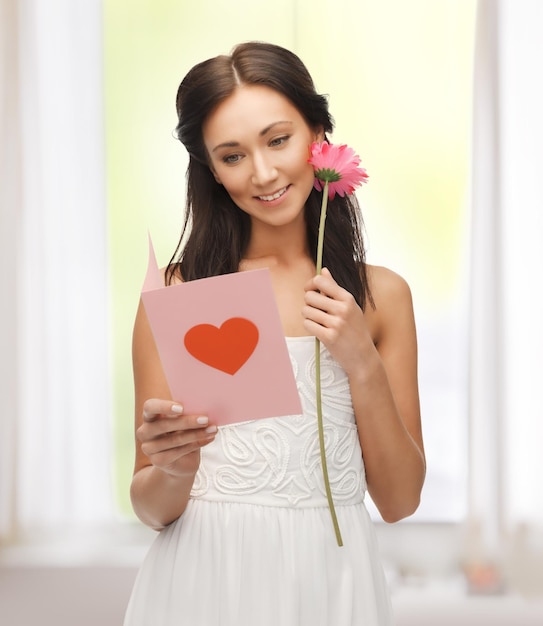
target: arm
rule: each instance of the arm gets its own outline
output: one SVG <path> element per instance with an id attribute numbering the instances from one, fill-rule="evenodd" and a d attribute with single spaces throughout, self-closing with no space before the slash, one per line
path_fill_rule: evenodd
<path id="1" fill-rule="evenodd" d="M 158 530 L 169 524 L 179 517 L 185 509 L 200 460 L 200 448 L 214 440 L 217 428 L 209 424 L 206 416 L 184 415 L 181 403 L 172 401 L 146 314 L 140 301 L 133 332 L 133 361 L 135 392 L 136 450 L 135 468 L 131 485 L 131 500 L 135 512 L 142 522 Z"/>
<path id="2" fill-rule="evenodd" d="M 366 470 L 368 490 L 385 521 L 394 522 L 413 513 L 418 506 L 425 473 L 425 468 L 418 393 L 416 332 L 409 286 L 397 275 L 383 268 L 371 268 L 372 294 L 377 308 L 363 312 L 352 296 L 335 282 L 327 270 L 312 279 L 306 288 L 306 305 L 303 312 L 307 330 L 321 340 L 348 375 L 351 393 Z"/>

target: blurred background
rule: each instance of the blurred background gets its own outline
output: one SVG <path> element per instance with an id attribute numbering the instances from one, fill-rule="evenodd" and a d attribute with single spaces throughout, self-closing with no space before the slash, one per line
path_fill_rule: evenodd
<path id="1" fill-rule="evenodd" d="M 132 325 L 147 264 L 147 235 L 151 233 L 160 265 L 167 264 L 178 240 L 183 215 L 186 154 L 174 137 L 176 87 L 194 63 L 225 52 L 244 40 L 265 40 L 290 48 L 304 60 L 320 92 L 327 94 L 337 126 L 331 140 L 353 146 L 370 174 L 370 183 L 358 194 L 366 225 L 369 262 L 390 267 L 408 279 L 414 295 L 420 348 L 420 385 L 428 474 L 420 510 L 411 518 L 391 526 L 383 523 L 372 507 L 399 625 L 543 624 L 543 446 L 542 353 L 543 192 L 540 183 L 543 154 L 542 3 L 537 0 L 277 0 L 273 2 L 248 0 L 0 0 L 0 613 L 8 624 L 120 624 L 136 570 L 153 535 L 132 516 L 128 495 L 133 457 Z"/>

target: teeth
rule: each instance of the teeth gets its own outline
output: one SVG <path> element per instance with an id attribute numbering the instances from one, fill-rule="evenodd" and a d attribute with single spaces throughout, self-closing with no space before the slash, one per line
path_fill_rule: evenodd
<path id="1" fill-rule="evenodd" d="M 274 195 L 264 196 L 258 196 L 259 199 L 265 201 L 271 201 L 276 199 L 280 197 L 285 193 L 286 189 L 286 187 L 273 194 Z"/>

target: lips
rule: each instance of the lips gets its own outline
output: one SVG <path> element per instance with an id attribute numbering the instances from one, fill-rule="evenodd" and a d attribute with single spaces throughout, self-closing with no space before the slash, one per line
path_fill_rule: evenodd
<path id="1" fill-rule="evenodd" d="M 287 191 L 288 187 L 285 187 L 281 189 L 272 194 L 268 195 L 257 196 L 258 199 L 262 201 L 270 202 L 279 198 Z"/>

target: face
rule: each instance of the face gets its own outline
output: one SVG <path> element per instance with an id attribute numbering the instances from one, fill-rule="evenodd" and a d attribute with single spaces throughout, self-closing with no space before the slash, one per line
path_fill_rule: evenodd
<path id="1" fill-rule="evenodd" d="M 222 184 L 238 207 L 251 216 L 254 225 L 258 223 L 273 226 L 283 226 L 303 219 L 303 208 L 313 186 L 314 178 L 313 167 L 308 163 L 309 147 L 313 141 L 321 141 L 324 137 L 322 131 L 311 129 L 295 106 L 282 95 L 267 86 L 240 86 L 234 93 L 219 105 L 207 119 L 203 127 L 204 142 L 209 155 L 211 168 L 217 181 Z"/>

